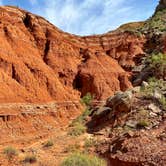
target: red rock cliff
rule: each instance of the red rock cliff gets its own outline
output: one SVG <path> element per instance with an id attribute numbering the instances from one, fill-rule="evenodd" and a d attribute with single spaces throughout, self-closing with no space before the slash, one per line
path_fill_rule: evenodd
<path id="1" fill-rule="evenodd" d="M 81 37 L 66 33 L 60 30 L 41 17 L 35 15 L 17 8 L 11 7 L 0 7 L 0 39 L 1 43 L 0 48 L 0 102 L 39 102 L 57 100 L 55 101 L 78 100 L 80 96 L 84 96 L 87 92 L 91 92 L 98 99 L 104 99 L 111 95 L 116 91 L 120 90 L 124 90 L 132 86 L 130 82 L 130 68 L 135 64 L 137 57 L 143 54 L 143 45 L 145 41 L 144 37 L 137 37 L 135 34 L 114 32 L 108 33 L 101 35 Z"/>

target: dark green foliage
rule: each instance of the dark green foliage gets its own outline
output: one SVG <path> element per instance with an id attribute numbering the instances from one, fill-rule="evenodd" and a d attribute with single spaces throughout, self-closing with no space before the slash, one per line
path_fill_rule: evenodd
<path id="1" fill-rule="evenodd" d="M 147 60 L 147 61 L 153 72 L 153 75 L 157 77 L 158 78 L 163 78 L 166 73 L 166 54 L 158 53 L 160 54 L 152 54 Z"/>
<path id="2" fill-rule="evenodd" d="M 82 96 L 81 103 L 82 103 L 86 105 L 86 106 L 90 106 L 91 103 L 93 99 L 93 96 L 88 92 L 83 98 Z"/>
<path id="3" fill-rule="evenodd" d="M 140 128 L 148 127 L 149 125 L 149 124 L 148 120 L 141 120 L 137 123 L 137 127 Z"/>

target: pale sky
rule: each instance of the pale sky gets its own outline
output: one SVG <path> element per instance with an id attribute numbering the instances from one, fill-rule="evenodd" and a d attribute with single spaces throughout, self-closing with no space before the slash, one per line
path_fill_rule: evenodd
<path id="1" fill-rule="evenodd" d="M 18 6 L 33 13 L 43 16 L 45 18 L 56 26 L 64 31 L 80 35 L 100 34 L 114 29 L 123 24 L 128 22 L 145 20 L 150 17 L 153 13 L 157 5 L 159 0 L 0 0 L 0 5 L 11 5 Z"/>

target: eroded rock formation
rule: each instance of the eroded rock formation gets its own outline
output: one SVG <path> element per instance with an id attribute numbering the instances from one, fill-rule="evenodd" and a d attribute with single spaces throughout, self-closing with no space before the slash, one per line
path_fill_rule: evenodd
<path id="1" fill-rule="evenodd" d="M 145 37 L 143 36 L 139 37 L 130 33 L 124 33 L 114 32 L 101 35 L 82 37 L 73 35 L 63 32 L 42 18 L 17 8 L 11 7 L 1 7 L 0 14 L 0 39 L 1 43 L 0 52 L 0 102 L 35 102 L 50 101 L 54 100 L 59 101 L 74 100 L 78 100 L 80 96 L 84 96 L 88 91 L 95 95 L 96 99 L 105 99 L 109 96 L 114 94 L 115 91 L 124 90 L 132 86 L 130 82 L 130 70 L 137 62 L 137 58 L 143 54 L 144 54 L 143 48 L 145 41 Z"/>

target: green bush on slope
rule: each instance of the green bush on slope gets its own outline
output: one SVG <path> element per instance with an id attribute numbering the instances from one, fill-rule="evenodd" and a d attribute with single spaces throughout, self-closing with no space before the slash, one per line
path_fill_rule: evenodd
<path id="1" fill-rule="evenodd" d="M 99 158 L 95 156 L 91 156 L 86 154 L 77 153 L 73 153 L 62 162 L 61 166 L 106 166 L 106 162 L 104 160 Z"/>

